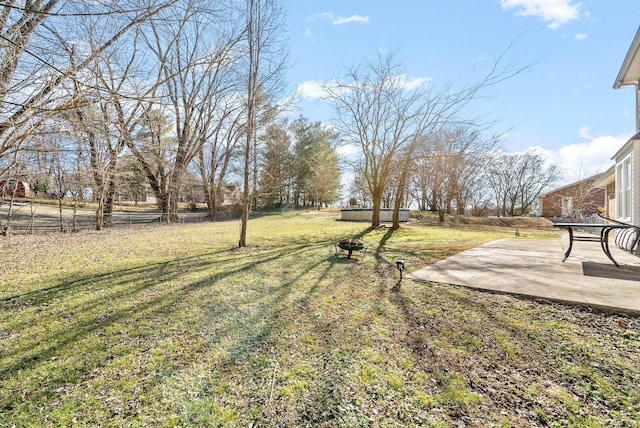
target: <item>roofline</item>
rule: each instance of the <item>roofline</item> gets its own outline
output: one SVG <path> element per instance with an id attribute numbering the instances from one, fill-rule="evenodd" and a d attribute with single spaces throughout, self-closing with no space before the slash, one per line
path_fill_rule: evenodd
<path id="1" fill-rule="evenodd" d="M 600 175 L 600 177 L 594 181 L 593 186 L 596 187 L 605 187 L 609 184 L 613 182 L 615 182 L 615 164 L 608 169 Z"/>
<path id="2" fill-rule="evenodd" d="M 618 89 L 622 87 L 638 85 L 638 82 L 634 82 L 630 83 L 628 82 L 624 83 L 624 76 L 628 71 L 630 65 L 636 53 L 640 47 L 640 25 L 635 36 L 631 45 L 626 55 L 621 68 L 617 76 L 613 86 L 614 89 Z"/>
<path id="3" fill-rule="evenodd" d="M 620 154 L 627 150 L 629 146 L 634 142 L 632 141 L 640 140 L 640 132 L 634 135 L 626 141 L 623 145 L 610 159 L 615 160 L 618 156 Z"/>
<path id="4" fill-rule="evenodd" d="M 600 173 L 583 179 L 552 190 L 541 195 L 539 195 L 539 198 L 543 198 L 553 193 L 584 183 L 590 181 L 590 180 L 594 182 L 601 176 L 602 176 L 602 173 Z"/>

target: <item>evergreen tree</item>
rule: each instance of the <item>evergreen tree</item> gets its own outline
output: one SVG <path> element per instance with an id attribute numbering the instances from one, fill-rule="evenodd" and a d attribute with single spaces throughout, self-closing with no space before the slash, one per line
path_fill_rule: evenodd
<path id="1" fill-rule="evenodd" d="M 282 207 L 285 204 L 290 202 L 290 188 L 292 177 L 292 172 L 293 156 L 291 152 L 291 138 L 287 131 L 286 124 L 273 124 L 266 131 L 262 138 L 264 144 L 261 159 L 261 167 L 260 190 L 262 202 L 267 206 L 272 208 L 278 206 Z"/>
<path id="2" fill-rule="evenodd" d="M 306 117 L 300 117 L 290 126 L 295 139 L 293 151 L 294 159 L 294 201 L 297 206 L 302 206 L 327 204 L 337 200 L 340 186 L 337 154 L 332 144 L 336 137 L 335 132 L 319 122 L 310 123 Z"/>

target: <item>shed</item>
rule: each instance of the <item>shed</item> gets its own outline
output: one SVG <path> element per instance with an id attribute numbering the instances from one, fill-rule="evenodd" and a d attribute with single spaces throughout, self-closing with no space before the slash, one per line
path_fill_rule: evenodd
<path id="1" fill-rule="evenodd" d="M 6 198 L 10 197 L 27 198 L 31 198 L 31 190 L 27 182 L 13 179 L 6 180 L 0 180 L 0 196 Z"/>

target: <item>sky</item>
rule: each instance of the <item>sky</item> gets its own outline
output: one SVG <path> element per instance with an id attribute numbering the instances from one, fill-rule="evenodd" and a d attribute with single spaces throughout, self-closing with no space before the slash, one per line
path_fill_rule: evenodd
<path id="1" fill-rule="evenodd" d="M 321 100 L 320 84 L 343 77 L 348 69 L 376 56 L 377 49 L 394 50 L 408 81 L 425 81 L 429 88 L 460 87 L 493 65 L 504 53 L 503 64 L 514 63 L 527 67 L 525 71 L 498 85 L 487 89 L 471 106 L 475 113 L 497 121 L 491 133 L 503 134 L 502 149 L 513 153 L 533 149 L 565 169 L 565 184 L 604 171 L 614 163 L 609 159 L 635 132 L 635 94 L 632 88 L 613 89 L 613 84 L 640 23 L 640 0 L 289 0 L 286 35 L 289 43 L 289 68 L 286 79 L 292 91 L 298 91 L 295 116 L 303 115 L 313 121 L 330 122 L 333 113 L 327 102 Z"/>

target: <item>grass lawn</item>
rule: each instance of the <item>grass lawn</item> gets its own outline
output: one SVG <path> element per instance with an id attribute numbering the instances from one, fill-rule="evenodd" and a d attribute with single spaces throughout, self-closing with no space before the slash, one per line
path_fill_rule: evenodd
<path id="1" fill-rule="evenodd" d="M 640 426 L 640 340 L 638 319 L 439 284 L 404 281 L 398 291 L 394 259 L 407 258 L 409 271 L 496 238 L 513 236 L 517 225 L 521 236 L 554 237 L 554 233 L 525 218 L 519 223 L 459 220 L 443 226 L 428 221 L 409 224 L 398 230 L 366 230 L 366 224 L 337 222 L 335 212 L 297 212 L 264 216 L 249 221 L 248 248 L 237 249 L 239 222 L 188 225 L 67 234 L 12 236 L 0 242 L 3 266 L 0 281 L 0 426 L 147 426 L 151 427 L 254 426 L 434 426 L 524 427 L 529 426 Z M 333 256 L 335 240 L 358 235 L 370 248 L 355 261 Z"/>

